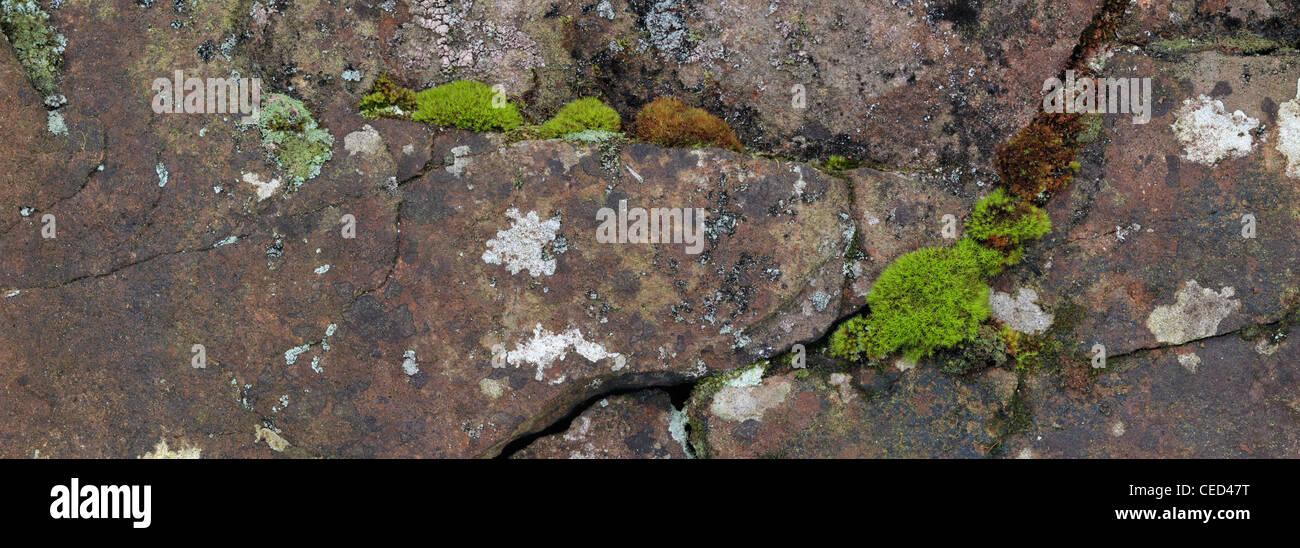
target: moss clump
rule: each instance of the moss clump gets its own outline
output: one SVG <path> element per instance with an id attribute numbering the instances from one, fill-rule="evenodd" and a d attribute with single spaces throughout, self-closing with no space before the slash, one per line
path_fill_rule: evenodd
<path id="1" fill-rule="evenodd" d="M 878 277 L 866 299 L 871 312 L 867 315 L 851 318 L 833 333 L 830 342 L 830 351 L 833 356 L 852 359 L 865 355 L 871 358 L 879 358 L 900 349 L 906 359 L 915 361 L 941 348 L 948 348 L 976 336 L 979 324 L 989 317 L 988 288 L 983 279 L 997 272 L 1003 260 L 999 252 L 981 247 L 970 238 L 964 238 L 951 248 L 923 248 L 898 258 Z"/>
<path id="2" fill-rule="evenodd" d="M 960 343 L 952 349 L 941 352 L 937 357 L 936 361 L 941 371 L 953 375 L 961 375 L 991 367 L 1002 367 L 1008 360 L 1008 350 L 997 328 L 986 323 L 978 326 L 976 336 Z"/>
<path id="3" fill-rule="evenodd" d="M 1082 130 L 1081 115 L 1069 113 L 1040 113 L 1029 125 L 1022 129 L 1006 144 L 999 149 L 997 156 L 997 168 L 1003 181 L 1011 192 L 1023 199 L 1043 201 L 1069 184 L 1076 172 L 1070 166 L 1079 151 L 1078 137 Z"/>
<path id="4" fill-rule="evenodd" d="M 57 33 L 49 23 L 49 15 L 33 1 L 11 0 L 0 0 L 0 29 L 11 44 L 19 61 L 24 68 L 29 79 L 35 88 L 45 94 L 51 93 L 54 89 L 55 74 L 62 61 L 62 56 L 67 44 L 66 38 L 61 34 Z"/>
<path id="5" fill-rule="evenodd" d="M 967 235 L 986 246 L 1006 253 L 1005 265 L 1018 263 L 1023 253 L 1021 245 L 1029 240 L 1039 238 L 1049 232 L 1051 224 L 1049 218 L 1043 210 L 1008 193 L 1003 188 L 998 188 L 975 204 L 974 210 L 966 222 Z"/>
<path id="6" fill-rule="evenodd" d="M 561 137 L 572 133 L 590 130 L 610 132 L 618 132 L 621 125 L 621 119 L 617 112 L 596 98 L 589 97 L 573 101 L 564 106 L 555 116 L 540 126 L 537 132 L 538 136 L 545 139 Z"/>
<path id="7" fill-rule="evenodd" d="M 460 80 L 415 93 L 416 108 L 411 116 L 411 120 L 475 131 L 503 131 L 512 129 L 522 124 L 522 118 L 515 104 L 503 98 L 494 103 L 495 90 L 484 83 Z"/>
<path id="8" fill-rule="evenodd" d="M 669 147 L 685 147 L 714 146 L 739 152 L 744 151 L 737 138 L 725 122 L 701 109 L 687 106 L 677 99 L 661 96 L 645 106 L 637 115 L 633 125 L 632 135 L 645 141 Z"/>
<path id="9" fill-rule="evenodd" d="M 830 155 L 824 164 L 824 169 L 831 171 L 839 171 L 856 169 L 860 165 L 859 161 L 848 158 L 838 155 Z"/>
<path id="10" fill-rule="evenodd" d="M 308 109 L 302 102 L 282 94 L 270 94 L 263 102 L 257 114 L 257 124 L 261 132 L 263 146 L 269 157 L 280 165 L 288 175 L 291 188 L 296 189 L 301 183 L 318 175 L 322 165 L 332 157 L 333 136 L 325 129 L 320 128 Z"/>
<path id="11" fill-rule="evenodd" d="M 388 74 L 381 74 L 376 80 L 370 93 L 363 96 L 359 103 L 359 109 L 362 116 L 371 119 L 383 117 L 390 117 L 403 118 L 410 115 L 416 108 L 416 94 L 411 90 L 401 86 L 394 82 Z"/>

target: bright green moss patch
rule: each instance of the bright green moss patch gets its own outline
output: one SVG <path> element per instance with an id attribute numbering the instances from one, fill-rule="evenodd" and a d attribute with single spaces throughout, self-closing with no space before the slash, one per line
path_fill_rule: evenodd
<path id="1" fill-rule="evenodd" d="M 596 98 L 587 97 L 573 101 L 564 106 L 556 115 L 538 128 L 538 136 L 545 139 L 562 137 L 571 133 L 592 130 L 611 132 L 619 132 L 621 120 L 617 112 Z"/>
<path id="2" fill-rule="evenodd" d="M 495 98 L 497 91 L 483 83 L 461 80 L 438 86 L 415 94 L 416 108 L 411 116 L 411 120 L 475 131 L 501 131 L 513 129 L 522 123 L 522 118 L 516 105 L 503 96 Z"/>
<path id="3" fill-rule="evenodd" d="M 412 90 L 402 87 L 395 82 L 386 74 L 381 74 L 376 80 L 371 92 L 362 97 L 359 103 L 359 109 L 362 116 L 370 119 L 386 117 L 404 118 L 416 110 L 416 94 Z"/>
<path id="4" fill-rule="evenodd" d="M 54 90 L 54 79 L 67 43 L 64 36 L 56 32 L 49 23 L 49 16 L 32 0 L 0 0 L 0 29 L 8 40 L 33 86 L 43 93 L 48 94 Z"/>
<path id="5" fill-rule="evenodd" d="M 1022 254 L 1021 247 L 1028 240 L 1040 238 L 1050 231 L 1050 220 L 1043 210 L 1010 194 L 1002 188 L 998 188 L 975 204 L 974 210 L 966 222 L 966 231 L 968 236 L 988 247 L 1008 253 L 1006 264 L 1018 263 Z"/>
<path id="6" fill-rule="evenodd" d="M 986 249 L 969 239 L 963 239 L 952 247 L 923 248 L 900 257 L 885 270 L 875 282 L 866 298 L 871 313 L 847 320 L 830 338 L 830 351 L 833 356 L 854 359 L 863 356 L 881 358 L 895 351 L 902 351 L 904 358 L 915 361 L 941 348 L 948 348 L 974 337 L 981 322 L 989 317 L 988 288 L 983 279 L 1000 269 L 1001 257 L 997 251 Z"/>
<path id="7" fill-rule="evenodd" d="M 826 170 L 833 171 L 839 171 L 856 169 L 861 164 L 858 161 L 838 155 L 830 155 L 823 165 Z"/>
<path id="8" fill-rule="evenodd" d="M 261 132 L 263 146 L 269 156 L 284 169 L 289 177 L 290 187 L 296 189 L 302 182 L 319 174 L 321 166 L 332 157 L 333 136 L 326 129 L 320 128 L 310 112 L 302 102 L 282 94 L 270 94 L 263 102 L 257 116 L 257 124 Z"/>

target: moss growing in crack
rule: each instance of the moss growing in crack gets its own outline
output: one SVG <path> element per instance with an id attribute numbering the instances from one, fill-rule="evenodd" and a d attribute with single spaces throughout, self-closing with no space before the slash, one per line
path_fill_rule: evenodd
<path id="1" fill-rule="evenodd" d="M 359 109 L 362 116 L 371 119 L 385 117 L 405 118 L 416 110 L 416 94 L 412 90 L 402 87 L 394 81 L 386 74 L 381 74 L 376 80 L 370 93 L 363 96 L 359 103 Z"/>
<path id="2" fill-rule="evenodd" d="M 710 146 L 743 152 L 743 148 L 729 126 L 722 120 L 701 109 L 687 106 L 675 98 L 659 97 L 644 107 L 637 115 L 632 128 L 632 135 L 645 141 L 667 147 L 691 147 Z"/>
<path id="3" fill-rule="evenodd" d="M 874 283 L 866 298 L 870 311 L 867 315 L 850 318 L 831 335 L 830 350 L 832 356 L 851 359 L 862 357 L 879 358 L 899 350 L 907 360 L 915 361 L 942 348 L 949 348 L 976 336 L 980 324 L 991 315 L 985 278 L 1000 270 L 1003 259 L 999 252 L 984 248 L 967 237 L 951 247 L 923 248 L 900 257 L 886 269 Z"/>
<path id="4" fill-rule="evenodd" d="M 540 126 L 537 131 L 538 136 L 545 139 L 562 137 L 577 132 L 597 131 L 608 132 L 618 132 L 621 125 L 621 119 L 617 112 L 596 98 L 590 97 L 576 100 L 567 104 L 552 118 Z"/>
<path id="5" fill-rule="evenodd" d="M 1078 137 L 1082 131 L 1081 115 L 1066 113 L 1044 113 L 1037 116 L 999 149 L 997 156 L 997 168 L 1004 183 L 1010 192 L 1023 199 L 1043 202 L 1053 194 L 1065 188 L 1078 170 L 1071 167 L 1080 147 Z"/>
<path id="6" fill-rule="evenodd" d="M 49 22 L 49 15 L 32 0 L 0 0 L 0 29 L 8 40 L 33 86 L 44 94 L 50 94 L 54 89 L 55 75 L 62 61 L 62 56 L 67 44 L 66 38 L 55 31 Z"/>
<path id="7" fill-rule="evenodd" d="M 991 367 L 1001 367 L 1008 362 L 1008 351 L 998 328 L 986 323 L 978 326 L 976 336 L 961 342 L 954 347 L 937 353 L 935 360 L 942 372 L 954 375 L 961 375 Z"/>
<path id="8" fill-rule="evenodd" d="M 1177 55 L 1214 49 L 1236 55 L 1258 55 L 1270 53 L 1284 46 L 1280 43 L 1244 30 L 1240 30 L 1233 35 L 1212 37 L 1202 40 L 1186 37 L 1154 41 L 1145 48 L 1152 53 L 1159 55 Z"/>
<path id="9" fill-rule="evenodd" d="M 1023 255 L 1022 245 L 1030 240 L 1040 238 L 1049 232 L 1051 224 L 1049 218 L 1043 210 L 1006 192 L 1003 188 L 998 188 L 977 202 L 972 213 L 966 221 L 966 229 L 968 236 L 988 247 L 1001 251 L 1006 255 L 1005 264 L 1017 264 Z"/>
<path id="10" fill-rule="evenodd" d="M 506 131 L 520 126 L 522 118 L 516 105 L 492 88 L 480 82 L 461 80 L 438 86 L 415 94 L 416 107 L 411 116 L 411 120 L 474 131 Z"/>
<path id="11" fill-rule="evenodd" d="M 860 162 L 840 155 L 832 155 L 827 158 L 823 165 L 824 169 L 831 171 L 842 171 L 855 169 L 860 166 Z"/>
<path id="12" fill-rule="evenodd" d="M 270 158 L 278 164 L 287 173 L 291 188 L 296 189 L 301 183 L 318 175 L 323 164 L 332 158 L 333 137 L 327 130 L 318 126 L 310 111 L 302 102 L 283 94 L 271 94 L 263 101 L 257 116 L 257 124 L 261 132 L 263 146 Z"/>

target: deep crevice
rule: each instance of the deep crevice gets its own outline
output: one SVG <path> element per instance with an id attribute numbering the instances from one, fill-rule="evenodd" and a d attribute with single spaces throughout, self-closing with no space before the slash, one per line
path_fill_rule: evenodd
<path id="1" fill-rule="evenodd" d="M 505 445 L 494 459 L 508 459 L 541 438 L 566 432 L 576 418 L 603 399 L 650 390 L 661 390 L 667 393 L 675 409 L 682 409 L 697 384 L 706 377 L 677 382 L 659 383 L 652 382 L 644 385 L 614 389 L 591 396 L 575 405 L 567 412 L 559 418 L 540 430 L 517 437 Z"/>

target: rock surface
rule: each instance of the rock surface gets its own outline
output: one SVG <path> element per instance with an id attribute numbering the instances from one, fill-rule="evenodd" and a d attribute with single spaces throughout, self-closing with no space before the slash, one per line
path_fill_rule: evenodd
<path id="1" fill-rule="evenodd" d="M 33 89 L 10 46 L 0 51 L 0 366 L 0 457 L 489 457 L 567 418 L 570 426 L 507 457 L 750 457 L 1296 457 L 1300 443 L 1293 332 L 1300 286 L 1294 230 L 1300 219 L 1300 36 L 1294 3 L 1271 0 L 1135 3 L 1089 64 L 1104 75 L 1152 77 L 1155 98 L 1150 124 L 1131 124 L 1129 116 L 1092 116 L 1075 183 L 1046 204 L 1054 231 L 992 283 L 1005 323 L 1033 332 L 1042 359 L 949 375 L 932 363 L 844 363 L 821 356 L 827 331 L 861 307 L 875 277 L 900 254 L 946 243 L 944 225 L 960 226 L 975 200 L 999 181 L 991 166 L 997 147 L 1039 111 L 1042 80 L 1065 69 L 1096 9 L 1096 2 L 867 2 L 492 1 L 147 3 L 118 0 L 46 5 L 68 44 L 51 99 Z M 641 105 L 659 95 L 676 95 L 730 122 L 751 152 L 664 148 L 633 142 L 530 141 L 357 115 L 357 102 L 384 71 L 416 89 L 463 77 L 503 85 L 533 123 L 580 96 L 602 96 L 628 121 Z M 300 98 L 333 140 L 332 158 L 297 189 L 238 114 L 159 114 L 151 110 L 151 82 L 179 71 L 194 77 L 257 76 L 269 91 Z M 617 211 L 626 207 L 700 208 L 707 213 L 701 245 L 598 242 L 601 208 Z M 847 155 L 872 167 L 830 172 L 813 167 L 830 154 Z M 694 390 L 682 414 L 657 387 Z M 785 357 L 796 344 L 807 345 L 809 369 L 793 369 Z M 1106 369 L 1087 368 L 1095 344 L 1106 347 Z"/>
<path id="2" fill-rule="evenodd" d="M 562 433 L 539 438 L 511 458 L 558 458 L 581 459 L 604 458 L 628 459 L 643 458 L 653 459 L 688 458 L 684 415 L 674 409 L 667 393 L 655 390 L 646 390 L 627 395 L 610 397 L 599 401 L 573 420 L 568 429 Z"/>

